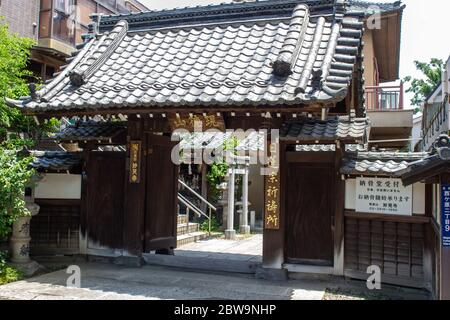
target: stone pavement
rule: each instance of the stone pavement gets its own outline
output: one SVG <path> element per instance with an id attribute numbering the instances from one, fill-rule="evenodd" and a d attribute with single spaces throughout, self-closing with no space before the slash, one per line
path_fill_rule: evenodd
<path id="1" fill-rule="evenodd" d="M 175 255 L 180 256 L 184 256 L 200 258 L 236 260 L 258 262 L 262 262 L 262 246 L 263 234 L 255 234 L 245 239 L 235 240 L 213 239 L 203 240 L 187 244 L 175 249 Z"/>
<path id="2" fill-rule="evenodd" d="M 17 282 L 0 286 L 0 299 L 65 300 L 91 299 L 95 300 L 134 299 L 192 299 L 243 300 L 247 299 L 290 300 L 319 300 L 323 298 L 327 282 L 318 280 L 291 280 L 284 282 L 273 282 L 265 280 L 259 280 L 249 275 L 224 274 L 201 272 L 190 272 L 179 269 L 165 267 L 145 266 L 141 268 L 130 268 L 104 263 L 80 263 L 81 273 L 81 288 L 66 288 L 66 282 L 69 274 L 62 270 Z"/>

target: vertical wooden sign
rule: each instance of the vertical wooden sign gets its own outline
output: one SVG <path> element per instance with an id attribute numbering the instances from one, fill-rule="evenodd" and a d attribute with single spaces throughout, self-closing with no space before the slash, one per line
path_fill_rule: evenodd
<path id="1" fill-rule="evenodd" d="M 141 170 L 140 166 L 141 158 L 141 141 L 130 141 L 130 183 L 140 183 L 140 176 Z"/>
<path id="2" fill-rule="evenodd" d="M 270 144 L 270 158 L 265 178 L 265 201 L 264 205 L 265 211 L 265 218 L 264 224 L 266 229 L 278 230 L 280 227 L 280 180 L 279 167 L 277 162 L 277 158 L 278 153 L 276 149 L 277 146 L 274 144 Z"/>

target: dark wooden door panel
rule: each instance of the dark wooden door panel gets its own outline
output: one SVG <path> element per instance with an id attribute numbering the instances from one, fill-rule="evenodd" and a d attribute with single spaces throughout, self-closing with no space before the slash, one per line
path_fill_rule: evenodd
<path id="1" fill-rule="evenodd" d="M 91 152 L 89 156 L 87 178 L 87 222 L 89 242 L 92 242 L 103 247 L 114 249 L 122 247 L 123 231 L 124 199 L 125 171 L 125 162 L 126 156 L 125 152 Z"/>
<path id="2" fill-rule="evenodd" d="M 30 248 L 32 255 L 49 254 L 79 254 L 80 208 L 80 200 L 36 199 L 36 203 L 40 206 L 40 210 L 38 214 L 31 219 L 30 226 L 31 239 Z"/>
<path id="3" fill-rule="evenodd" d="M 287 192 L 286 219 L 287 226 L 286 233 L 286 257 L 289 262 L 295 262 L 331 265 L 333 260 L 332 216 L 333 200 L 333 196 L 332 192 L 334 183 L 334 177 L 332 167 L 324 164 L 315 165 L 311 165 L 296 163 L 289 163 L 286 188 Z"/>
<path id="4" fill-rule="evenodd" d="M 145 251 L 148 252 L 152 250 L 165 249 L 176 248 L 176 226 L 178 178 L 178 167 L 172 162 L 171 155 L 172 149 L 176 142 L 171 142 L 170 137 L 147 134 L 147 140 L 146 181 L 147 185 L 146 190 L 145 238 Z"/>

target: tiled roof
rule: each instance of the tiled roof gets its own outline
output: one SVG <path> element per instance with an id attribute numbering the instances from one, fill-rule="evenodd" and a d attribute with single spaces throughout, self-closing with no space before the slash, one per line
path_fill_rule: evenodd
<path id="1" fill-rule="evenodd" d="M 358 175 L 362 174 L 367 175 L 384 175 L 391 176 L 399 172 L 408 168 L 413 163 L 420 161 L 429 155 L 428 153 L 411 153 L 389 152 L 359 152 L 355 153 L 349 153 L 343 163 L 341 170 L 341 174 Z"/>
<path id="2" fill-rule="evenodd" d="M 271 105 L 332 104 L 345 98 L 360 49 L 363 26 L 361 13 L 347 12 L 344 0 L 271 0 L 257 2 L 241 3 L 109 17 L 105 17 L 100 26 L 104 33 L 91 39 L 56 78 L 31 97 L 18 101 L 8 100 L 9 104 L 24 107 L 30 112 L 96 109 L 182 107 L 197 108 L 201 106 L 233 107 L 256 106 L 260 109 Z"/>
<path id="3" fill-rule="evenodd" d="M 417 182 L 426 180 L 450 172 L 450 138 L 447 134 L 442 134 L 434 142 L 431 152 L 425 157 L 420 160 L 414 162 L 409 165 L 408 168 L 399 173 L 398 175 L 406 186 Z"/>
<path id="4" fill-rule="evenodd" d="M 339 117 L 336 119 L 323 121 L 315 119 L 305 119 L 288 121 L 284 123 L 280 131 L 280 137 L 284 140 L 293 140 L 297 141 L 306 140 L 328 140 L 332 141 L 337 140 L 348 140 L 358 142 L 364 142 L 367 136 L 368 124 L 367 119 L 351 118 L 349 121 L 349 117 L 345 116 L 346 117 Z"/>
<path id="5" fill-rule="evenodd" d="M 358 1 L 350 0 L 350 11 L 365 11 L 367 15 L 373 14 L 375 8 L 381 12 L 382 13 L 384 13 L 401 10 L 403 6 L 401 2 L 402 1 L 396 1 L 389 3 L 376 2 L 366 1 Z"/>
<path id="6" fill-rule="evenodd" d="M 296 145 L 295 151 L 300 152 L 335 152 L 336 150 L 336 145 L 334 144 L 326 144 L 328 145 L 320 144 L 312 144 L 308 145 Z M 345 145 L 346 152 L 347 151 L 364 151 L 368 149 L 365 145 L 357 144 L 353 144 L 351 145 Z"/>
<path id="7" fill-rule="evenodd" d="M 100 141 L 109 141 L 113 138 L 126 131 L 126 128 L 124 124 L 119 122 L 104 122 L 87 121 L 83 122 L 80 122 L 75 125 L 68 126 L 67 128 L 63 129 L 60 133 L 56 134 L 55 139 L 59 141 L 87 141 L 91 140 Z"/>
<path id="8" fill-rule="evenodd" d="M 31 154 L 34 158 L 33 162 L 32 162 L 30 166 L 40 171 L 67 171 L 81 164 L 81 154 L 77 153 L 73 153 L 57 151 L 32 151 Z"/>

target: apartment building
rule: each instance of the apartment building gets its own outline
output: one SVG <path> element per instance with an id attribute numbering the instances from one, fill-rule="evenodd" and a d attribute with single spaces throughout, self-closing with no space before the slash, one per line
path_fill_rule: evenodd
<path id="1" fill-rule="evenodd" d="M 30 68 L 36 76 L 44 81 L 52 78 L 54 73 L 58 71 L 75 49 L 77 43 L 82 42 L 82 35 L 88 31 L 88 25 L 91 21 L 90 15 L 94 13 L 104 14 L 127 13 L 145 11 L 149 9 L 136 0 L 0 0 L 0 15 L 4 17 L 12 32 L 17 33 L 22 36 L 34 39 L 36 43 L 32 51 L 30 64 Z"/>

